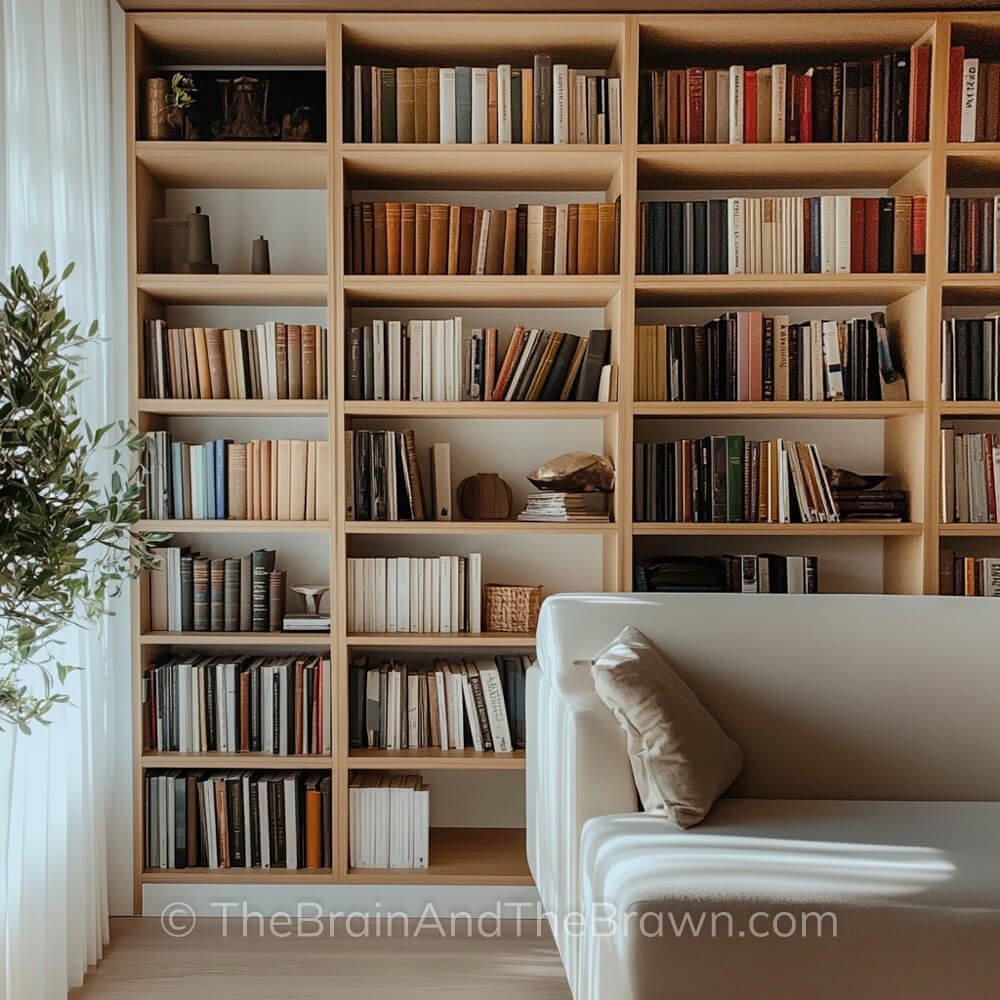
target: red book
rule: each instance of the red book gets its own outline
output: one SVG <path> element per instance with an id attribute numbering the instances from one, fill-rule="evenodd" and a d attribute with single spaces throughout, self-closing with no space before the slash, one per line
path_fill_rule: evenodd
<path id="1" fill-rule="evenodd" d="M 879 225 L 879 198 L 864 198 L 864 273 L 878 273 Z"/>
<path id="2" fill-rule="evenodd" d="M 926 196 L 918 195 L 913 197 L 912 224 L 912 263 L 911 272 L 916 273 L 923 273 L 926 269 L 926 229 L 927 205 Z"/>
<path id="3" fill-rule="evenodd" d="M 850 269 L 851 273 L 865 273 L 864 259 L 865 199 L 854 196 L 851 200 L 851 244 Z"/>
<path id="4" fill-rule="evenodd" d="M 757 143 L 757 70 L 745 70 L 744 75 L 744 143 L 748 144 Z"/>
<path id="5" fill-rule="evenodd" d="M 910 142 L 928 142 L 929 120 L 930 69 L 931 48 L 929 43 L 911 46 L 911 60 L 909 106 L 908 138 Z"/>
<path id="6" fill-rule="evenodd" d="M 687 110 L 686 120 L 687 128 L 687 142 L 701 144 L 705 142 L 704 129 L 704 68 L 689 68 L 686 72 L 686 88 Z"/>
<path id="7" fill-rule="evenodd" d="M 812 131 L 812 91 L 813 77 L 809 73 L 803 75 L 799 83 L 798 97 L 799 103 L 799 141 L 804 144 L 813 142 Z"/>
<path id="8" fill-rule="evenodd" d="M 947 142 L 959 142 L 961 138 L 962 97 L 965 51 L 964 46 L 954 46 L 950 49 L 949 68 L 948 99 Z"/>

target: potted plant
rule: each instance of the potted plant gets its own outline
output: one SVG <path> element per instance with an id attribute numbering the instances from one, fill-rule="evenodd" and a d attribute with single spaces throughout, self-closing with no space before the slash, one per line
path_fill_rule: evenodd
<path id="1" fill-rule="evenodd" d="M 171 78 L 166 95 L 163 113 L 168 138 L 175 139 L 187 138 L 188 113 L 195 102 L 196 89 L 192 76 L 181 72 L 175 72 Z"/>
<path id="2" fill-rule="evenodd" d="M 85 331 L 69 320 L 62 305 L 60 286 L 72 271 L 72 264 L 57 278 L 43 253 L 38 262 L 40 280 L 32 281 L 22 267 L 12 267 L 7 284 L 0 283 L 0 728 L 15 726 L 28 733 L 32 723 L 43 723 L 52 707 L 69 699 L 60 688 L 75 665 L 62 659 L 56 634 L 66 626 L 96 624 L 108 611 L 108 603 L 134 574 L 153 565 L 152 546 L 162 539 L 134 531 L 141 514 L 141 463 L 134 460 L 145 439 L 124 421 L 93 428 L 78 413 L 74 392 L 83 382 L 80 367 L 85 350 L 95 347 L 98 336 L 96 321 Z"/>

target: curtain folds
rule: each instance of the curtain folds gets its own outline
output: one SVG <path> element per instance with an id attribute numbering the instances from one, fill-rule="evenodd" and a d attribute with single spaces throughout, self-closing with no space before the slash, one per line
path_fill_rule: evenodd
<path id="1" fill-rule="evenodd" d="M 107 341 L 88 354 L 78 409 L 93 426 L 117 418 L 120 392 L 115 385 L 116 351 L 125 349 L 125 323 L 119 295 L 122 253 L 113 186 L 112 67 L 108 0 L 0 0 L 0 243 L 4 276 L 11 264 L 22 264 L 31 273 L 43 249 L 57 272 L 72 260 L 77 267 L 63 290 L 68 315 L 85 324 L 96 318 Z M 128 662 L 115 656 L 125 619 L 116 619 L 91 631 L 66 630 L 65 659 L 86 667 L 71 678 L 71 705 L 56 707 L 49 727 L 35 727 L 31 735 L 0 733 L 0 996 L 18 1000 L 55 1000 L 80 983 L 88 965 L 97 961 L 108 933 L 106 844 L 116 757 L 128 761 L 128 726 L 118 735 L 109 709 L 115 684 L 128 684 Z M 127 782 L 127 767 L 118 778 Z"/>

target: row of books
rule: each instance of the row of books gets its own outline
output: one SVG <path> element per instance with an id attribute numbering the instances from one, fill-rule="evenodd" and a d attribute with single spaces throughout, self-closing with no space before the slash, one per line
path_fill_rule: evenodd
<path id="1" fill-rule="evenodd" d="M 364 655 L 352 661 L 350 675 L 351 747 L 394 750 L 412 748 L 463 749 L 470 746 L 477 751 L 506 752 L 525 749 L 524 675 L 530 659 L 519 654 L 493 657 L 457 660 L 435 659 L 431 665 L 415 666 L 397 660 L 374 662 Z"/>
<path id="2" fill-rule="evenodd" d="M 860 475 L 846 470 L 838 469 L 829 473 L 831 490 L 840 521 L 844 522 L 859 521 L 876 521 L 900 523 L 908 518 L 908 494 L 894 485 L 889 477 L 882 475 Z"/>
<path id="3" fill-rule="evenodd" d="M 466 556 L 443 555 L 435 557 L 350 557 L 347 561 L 347 628 L 349 633 L 480 633 L 482 629 L 482 553 L 471 553 Z"/>
<path id="4" fill-rule="evenodd" d="M 352 400 L 475 401 L 599 401 L 604 390 L 606 400 L 611 389 L 610 330 L 591 330 L 587 336 L 516 325 L 501 355 L 498 328 L 466 328 L 460 316 L 442 320 L 374 321 L 369 326 L 349 328 L 345 333 L 347 398 Z"/>
<path id="5" fill-rule="evenodd" d="M 926 256 L 926 196 L 865 198 L 846 195 L 736 197 L 690 201 L 645 201 L 640 204 L 638 243 L 638 274 L 688 274 L 897 273 L 924 272 Z"/>
<path id="6" fill-rule="evenodd" d="M 200 444 L 175 441 L 169 431 L 154 431 L 147 434 L 144 461 L 146 480 L 146 502 L 148 517 L 160 519 L 230 519 L 247 520 L 320 521 L 329 519 L 329 442 L 308 440 L 254 440 L 245 442 L 217 439 Z"/>
<path id="7" fill-rule="evenodd" d="M 359 869 L 425 869 L 429 866 L 430 791 L 420 775 L 356 772 L 351 775 L 348 803 L 349 810 L 348 839 L 350 866 Z"/>
<path id="8" fill-rule="evenodd" d="M 202 753 L 329 754 L 331 750 L 331 663 L 329 658 L 306 654 L 274 657 L 219 656 L 191 653 L 181 656 L 172 655 L 154 664 L 143 676 L 144 748 L 159 752 Z"/>
<path id="9" fill-rule="evenodd" d="M 344 114 L 345 142 L 472 144 L 568 143 L 583 144 L 621 144 L 621 78 L 607 76 L 603 70 L 570 68 L 566 63 L 553 63 L 550 54 L 535 54 L 531 68 L 503 64 L 493 67 L 382 67 L 358 65 L 348 67 L 345 76 Z"/>
<path id="10" fill-rule="evenodd" d="M 720 69 L 700 68 L 641 70 L 639 86 L 639 143 L 785 143 L 924 142 L 928 141 L 931 47 L 929 43 L 871 59 L 797 68 L 781 63 L 751 68 L 739 64 Z"/>
<path id="11" fill-rule="evenodd" d="M 620 198 L 613 201 L 549 205 L 520 203 L 515 207 L 494 209 L 439 203 L 361 202 L 347 206 L 348 223 L 345 227 L 345 257 L 351 273 L 363 275 L 514 275 L 618 274 L 619 265 Z"/>
<path id="12" fill-rule="evenodd" d="M 149 572 L 150 626 L 153 631 L 272 632 L 281 631 L 284 623 L 285 593 L 285 571 L 275 569 L 276 550 L 260 549 L 240 557 L 209 558 L 187 547 L 167 546 L 154 549 L 157 566 Z"/>
<path id="13" fill-rule="evenodd" d="M 650 558 L 636 563 L 634 574 L 635 590 L 639 592 L 724 592 L 750 594 L 765 593 L 818 594 L 818 557 L 811 555 L 783 555 L 766 553 L 711 556 L 669 556 Z"/>
<path id="14" fill-rule="evenodd" d="M 941 517 L 944 523 L 998 523 L 997 495 L 1000 478 L 1000 435 L 984 432 L 961 432 L 951 428 L 941 428 L 942 499 Z"/>
<path id="15" fill-rule="evenodd" d="M 414 431 L 408 429 L 403 431 L 383 430 L 347 431 L 345 453 L 347 508 L 348 520 L 371 521 L 423 520 L 426 516 L 422 479 L 416 455 Z M 447 490 L 450 499 L 450 461 Z"/>
<path id="16" fill-rule="evenodd" d="M 996 223 L 1000 212 L 1000 195 L 981 197 L 961 197 L 949 195 L 946 200 L 947 205 L 948 234 L 947 239 L 948 271 L 954 273 L 1000 273 L 1000 250 L 997 245 L 1000 240 L 1000 226 Z"/>
<path id="17" fill-rule="evenodd" d="M 606 506 L 606 498 L 604 494 L 592 492 L 568 492 L 546 490 L 527 494 L 523 511 L 518 516 L 518 520 L 524 522 L 563 523 L 597 523 L 608 522 L 611 518 Z"/>
<path id="18" fill-rule="evenodd" d="M 318 324 L 299 324 L 269 321 L 246 328 L 228 329 L 209 327 L 168 328 L 164 319 L 143 321 L 145 393 L 147 398 L 188 399 L 328 399 L 328 332 Z"/>
<path id="19" fill-rule="evenodd" d="M 951 550 L 943 549 L 940 554 L 939 573 L 939 592 L 944 595 L 992 597 L 1000 597 L 1000 558 L 967 556 L 958 555 Z"/>
<path id="20" fill-rule="evenodd" d="M 947 142 L 1000 142 L 1000 62 L 993 60 L 989 61 L 967 56 L 965 46 L 952 46 L 949 55 Z"/>
<path id="21" fill-rule="evenodd" d="M 941 366 L 941 400 L 974 401 L 1000 401 L 1000 333 L 997 314 L 977 319 L 942 319 Z"/>
<path id="22" fill-rule="evenodd" d="M 636 399 L 642 401 L 665 401 L 906 400 L 906 382 L 900 367 L 894 359 L 883 313 L 873 313 L 870 319 L 789 321 L 788 315 L 767 316 L 758 311 L 730 312 L 704 325 L 639 325 L 637 331 L 635 377 Z"/>
<path id="23" fill-rule="evenodd" d="M 331 775 L 301 771 L 274 773 L 259 771 L 149 771 L 145 778 L 145 863 L 147 869 L 183 869 L 187 868 L 308 869 L 331 867 Z"/>
<path id="24" fill-rule="evenodd" d="M 756 441 L 737 434 L 664 442 L 641 442 L 634 445 L 634 516 L 636 521 L 685 522 L 728 522 L 800 523 L 837 522 L 840 518 L 816 445 L 783 439 Z"/>

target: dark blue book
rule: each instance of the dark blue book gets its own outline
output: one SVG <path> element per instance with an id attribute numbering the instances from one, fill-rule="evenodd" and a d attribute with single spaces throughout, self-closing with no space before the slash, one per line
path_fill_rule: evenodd
<path id="1" fill-rule="evenodd" d="M 215 441 L 209 441 L 202 447 L 203 479 L 205 498 L 205 518 L 210 519 L 217 519 L 214 484 L 215 480 Z"/>
<path id="2" fill-rule="evenodd" d="M 225 439 L 215 439 L 214 444 L 214 490 L 216 518 L 221 519 L 228 517 L 227 476 L 228 471 L 227 464 L 229 440 Z"/>

